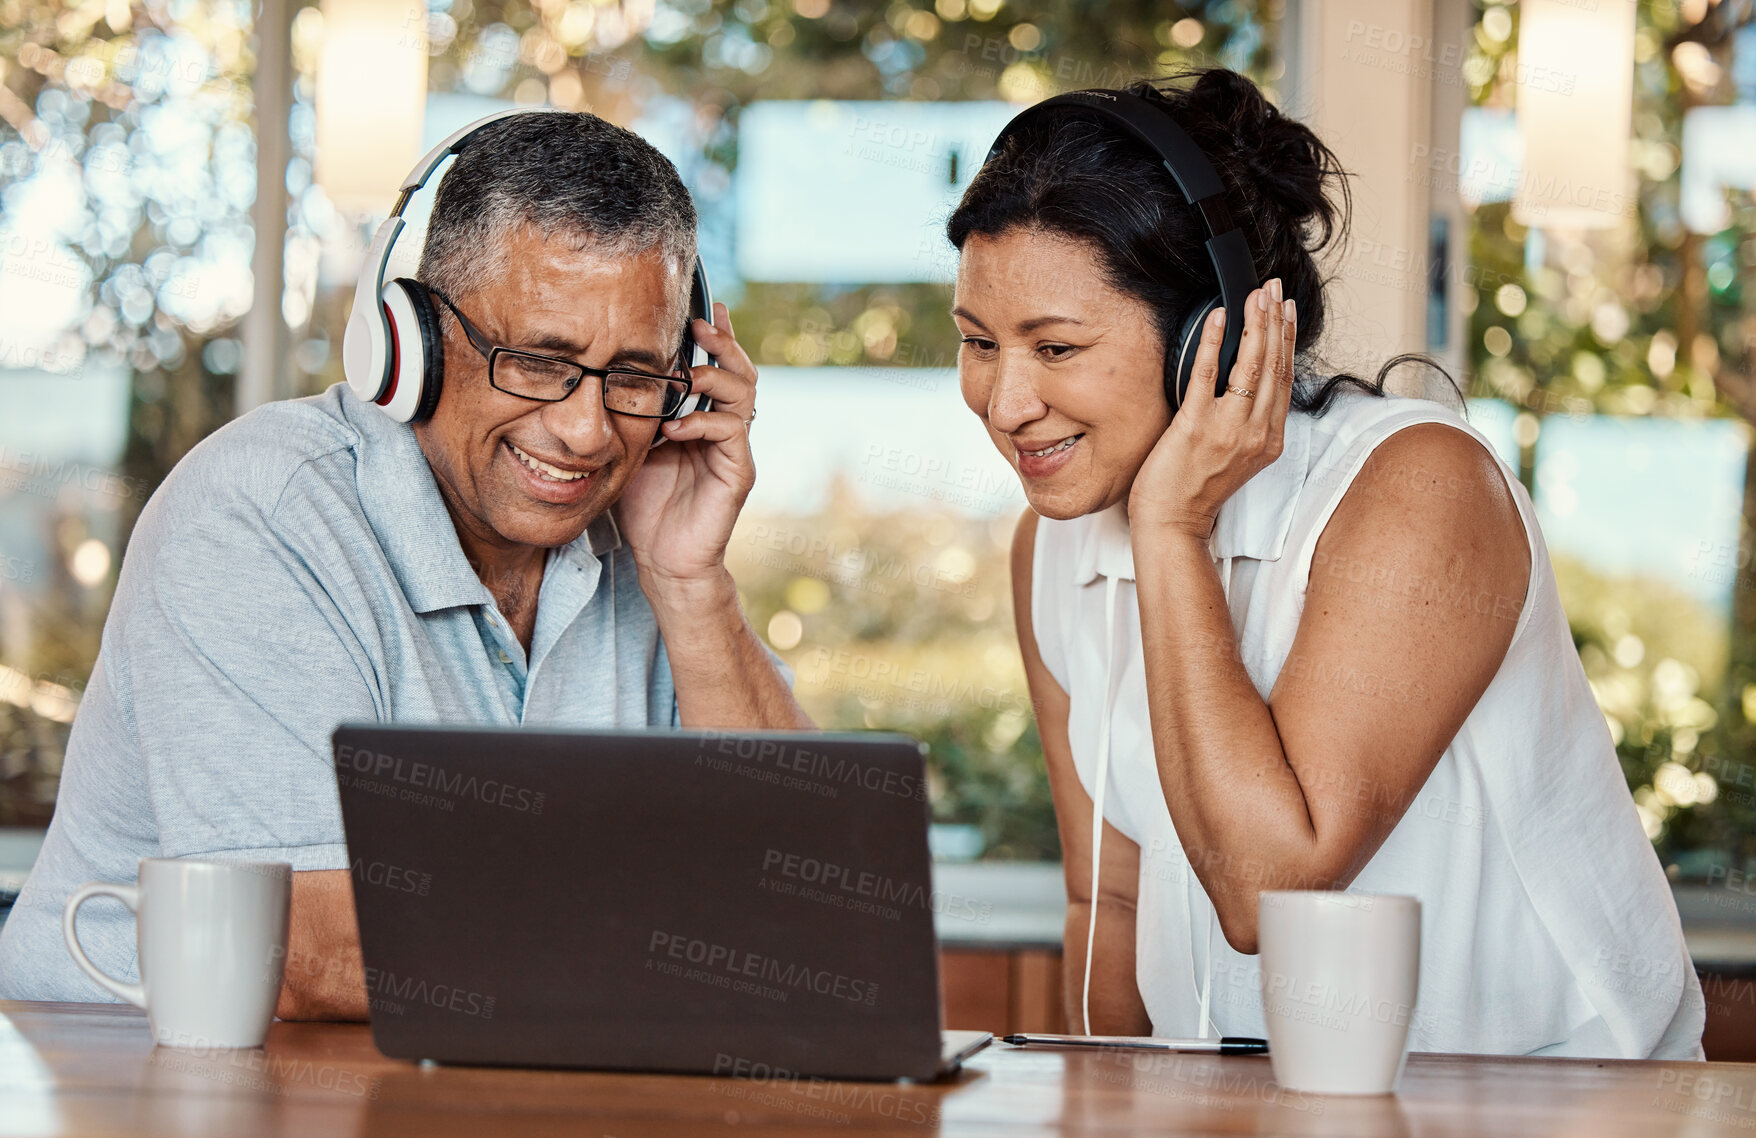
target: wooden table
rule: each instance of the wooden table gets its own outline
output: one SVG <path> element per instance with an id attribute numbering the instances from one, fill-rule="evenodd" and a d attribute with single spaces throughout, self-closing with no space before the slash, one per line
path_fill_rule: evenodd
<path id="1" fill-rule="evenodd" d="M 114 1006 L 0 1003 L 0 1135 L 443 1136 L 561 1135 L 612 1138 L 702 1134 L 813 1135 L 1261 1134 L 1358 1136 L 1521 1135 L 1633 1136 L 1747 1134 L 1756 1129 L 1756 1065 L 1411 1056 L 1397 1097 L 1355 1099 L 1295 1094 L 1274 1085 L 1267 1059 L 1023 1051 L 998 1045 L 976 1057 L 959 1079 L 940 1086 L 756 1081 L 696 1077 L 424 1067 L 381 1057 L 363 1025 L 275 1024 L 265 1050 L 204 1055 L 152 1048 L 143 1016 Z"/>

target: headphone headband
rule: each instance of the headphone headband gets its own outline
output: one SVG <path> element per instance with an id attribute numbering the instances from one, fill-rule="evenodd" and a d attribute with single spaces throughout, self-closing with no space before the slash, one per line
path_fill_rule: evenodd
<path id="1" fill-rule="evenodd" d="M 399 422 L 425 418 L 437 403 L 443 363 L 436 312 L 409 280 L 384 282 L 391 250 L 405 224 L 402 214 L 413 195 L 421 189 L 446 158 L 461 152 L 483 129 L 514 115 L 563 113 L 547 107 L 515 107 L 476 120 L 453 132 L 425 154 L 404 179 L 390 214 L 378 228 L 362 262 L 342 346 L 343 370 L 349 384 L 362 400 L 377 404 Z M 697 255 L 693 265 L 689 313 L 712 322 L 712 299 L 702 259 Z M 685 330 L 684 359 L 698 365 L 717 362 Z M 691 393 L 674 416 L 711 408 L 711 399 Z"/>
<path id="2" fill-rule="evenodd" d="M 1224 193 L 1224 185 L 1204 153 L 1169 114 L 1141 96 L 1123 91 L 1095 89 L 1063 93 L 1033 105 L 1013 118 L 996 139 L 987 156 L 991 159 L 1001 148 L 1006 138 L 1021 124 L 1044 113 L 1060 109 L 1080 109 L 1095 112 L 1126 131 L 1157 154 L 1190 205 Z"/>
<path id="3" fill-rule="evenodd" d="M 1059 94 L 1019 112 L 1002 130 L 988 151 L 989 162 L 1003 149 L 1005 141 L 1025 123 L 1057 110 L 1079 110 L 1095 114 L 1152 150 L 1170 174 L 1187 204 L 1196 209 L 1209 236 L 1204 244 L 1213 265 L 1221 295 L 1213 302 L 1196 306 L 1194 326 L 1185 325 L 1182 343 L 1176 346 L 1178 360 L 1176 374 L 1170 378 L 1167 392 L 1174 410 L 1182 402 L 1193 366 L 1192 336 L 1197 339 L 1207 314 L 1217 304 L 1223 304 L 1227 314 L 1221 349 L 1216 395 L 1223 394 L 1240 345 L 1245 319 L 1244 302 L 1259 283 L 1244 232 L 1235 223 L 1222 180 L 1206 155 L 1165 109 L 1142 96 L 1124 91 L 1093 89 Z"/>
<path id="4" fill-rule="evenodd" d="M 399 382 L 395 331 L 383 302 L 385 273 L 391 250 L 405 224 L 402 214 L 413 194 L 421 188 L 444 159 L 460 151 L 481 130 L 505 118 L 520 114 L 555 113 L 547 108 L 518 107 L 498 112 L 464 125 L 427 152 L 404 179 L 390 214 L 377 230 L 363 260 L 343 341 L 343 369 L 350 384 L 363 400 L 389 406 Z"/>
<path id="5" fill-rule="evenodd" d="M 419 161 L 402 183 L 397 201 L 392 211 L 393 216 L 400 215 L 409 198 L 423 187 L 435 169 L 449 156 L 460 152 L 475 135 L 493 123 L 517 115 L 536 113 L 558 113 L 546 107 L 517 107 L 494 113 L 461 127 L 436 145 Z"/>

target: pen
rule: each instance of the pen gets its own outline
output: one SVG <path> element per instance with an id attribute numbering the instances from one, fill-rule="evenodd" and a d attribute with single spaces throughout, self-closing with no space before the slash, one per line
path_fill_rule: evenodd
<path id="1" fill-rule="evenodd" d="M 1002 1036 L 1004 1042 L 1016 1046 L 1085 1047 L 1180 1052 L 1203 1052 L 1224 1055 L 1267 1054 L 1268 1042 L 1261 1038 L 1233 1037 L 1190 1039 L 1126 1036 L 1089 1036 L 1018 1033 Z"/>

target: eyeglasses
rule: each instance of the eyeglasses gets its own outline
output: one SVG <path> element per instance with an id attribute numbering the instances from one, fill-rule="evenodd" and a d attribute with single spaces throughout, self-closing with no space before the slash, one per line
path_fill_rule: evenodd
<path id="1" fill-rule="evenodd" d="M 662 376 L 619 369 L 611 370 L 591 368 L 563 358 L 527 352 L 493 345 L 461 312 L 451 300 L 436 289 L 423 285 L 427 292 L 444 303 L 456 317 L 469 343 L 487 362 L 491 387 L 509 394 L 534 401 L 559 402 L 571 395 L 587 374 L 600 379 L 605 410 L 637 418 L 670 419 L 692 390 L 692 380 L 681 376 Z"/>

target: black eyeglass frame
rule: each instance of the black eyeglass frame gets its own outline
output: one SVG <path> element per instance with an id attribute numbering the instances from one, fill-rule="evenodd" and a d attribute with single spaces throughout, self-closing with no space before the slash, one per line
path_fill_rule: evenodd
<path id="1" fill-rule="evenodd" d="M 694 383 L 688 374 L 659 375 L 626 368 L 600 369 L 586 366 L 569 359 L 495 345 L 464 315 L 450 298 L 424 282 L 417 282 L 431 296 L 443 302 L 457 319 L 469 343 L 486 360 L 490 385 L 496 390 L 519 398 L 537 402 L 556 403 L 566 400 L 580 387 L 585 376 L 589 375 L 599 379 L 600 398 L 607 413 L 649 420 L 668 420 L 676 417 L 677 409 L 686 404 Z M 495 360 L 501 354 L 543 361 L 573 369 L 578 373 L 565 393 L 553 400 L 503 388 L 494 380 Z M 623 375 L 668 384 L 683 384 L 682 390 L 669 400 L 667 410 L 653 416 L 608 407 L 608 377 L 612 375 Z"/>

